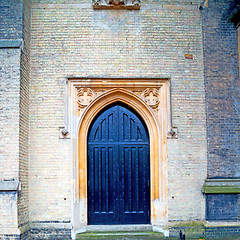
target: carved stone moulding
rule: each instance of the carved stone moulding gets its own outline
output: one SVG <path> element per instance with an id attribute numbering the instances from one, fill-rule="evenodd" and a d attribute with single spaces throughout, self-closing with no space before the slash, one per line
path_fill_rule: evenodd
<path id="1" fill-rule="evenodd" d="M 93 0 L 93 8 L 96 9 L 122 9 L 135 10 L 139 10 L 140 8 L 140 0 Z"/>
<path id="2" fill-rule="evenodd" d="M 94 89 L 86 87 L 88 88 L 80 87 L 82 88 L 77 88 L 77 100 L 78 110 L 80 110 L 86 107 L 98 96 L 104 92 L 110 90 L 108 89 L 103 88 L 96 90 L 98 89 L 92 90 Z M 151 108 L 155 110 L 158 108 L 160 101 L 159 89 L 157 88 L 142 88 L 140 87 L 137 92 L 135 88 L 133 92 L 133 89 L 129 88 L 127 89 L 130 91 L 140 96 Z"/>
<path id="3" fill-rule="evenodd" d="M 79 88 L 77 91 L 77 96 L 78 100 L 77 101 L 79 109 L 82 108 L 86 107 L 95 97 L 96 94 L 95 93 L 92 89 L 88 88 Z"/>
<path id="4" fill-rule="evenodd" d="M 142 91 L 141 95 L 146 103 L 154 109 L 157 108 L 160 102 L 159 97 L 159 90 L 155 88 L 148 88 L 143 91 Z"/>
<path id="5" fill-rule="evenodd" d="M 73 84 L 76 92 L 76 96 L 77 110 L 81 111 L 86 108 L 89 104 L 99 96 L 104 93 L 116 88 L 122 88 L 127 90 L 137 95 L 148 105 L 155 111 L 153 112 L 158 112 L 160 109 L 161 96 L 160 92 L 162 88 L 166 85 L 167 79 L 151 79 L 151 81 L 143 79 L 130 79 L 131 81 L 128 79 L 109 79 L 86 79 L 78 80 L 72 79 Z"/>

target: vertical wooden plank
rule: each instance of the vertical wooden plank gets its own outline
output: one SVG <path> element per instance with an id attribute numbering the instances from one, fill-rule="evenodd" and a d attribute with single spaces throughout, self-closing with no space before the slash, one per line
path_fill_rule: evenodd
<path id="1" fill-rule="evenodd" d="M 140 147 L 137 147 L 136 151 L 136 155 L 135 159 L 136 157 L 135 170 L 135 176 L 136 192 L 136 211 L 139 212 L 139 208 L 140 196 L 140 187 L 139 183 L 141 176 L 139 174 L 140 157 L 139 151 Z"/>
<path id="2" fill-rule="evenodd" d="M 107 181 L 108 187 L 107 192 L 108 190 L 108 203 L 107 212 L 113 212 L 114 210 L 114 201 L 115 195 L 113 190 L 114 188 L 114 184 L 113 167 L 113 147 L 109 147 L 108 150 L 108 176 Z"/>
<path id="3" fill-rule="evenodd" d="M 107 137 L 106 139 L 106 127 L 107 123 L 106 122 L 106 117 L 101 123 L 101 139 L 102 141 L 106 141 Z"/>
<path id="4" fill-rule="evenodd" d="M 93 193 L 94 200 L 93 198 L 94 204 L 94 212 L 99 212 L 99 194 L 98 196 L 99 188 L 99 176 L 98 172 L 99 158 L 99 147 L 94 147 L 94 160 L 93 158 L 94 164 L 94 168 L 90 170 L 94 172 L 94 178 L 93 176 L 94 186 L 94 190 L 93 188 L 94 194 Z M 92 181 L 91 182 L 92 184 Z"/>
<path id="5" fill-rule="evenodd" d="M 137 163 L 136 154 L 136 148 L 135 146 L 133 147 L 132 145 L 131 150 L 131 167 L 130 165 L 131 171 L 131 202 L 131 210 L 132 212 L 136 212 L 137 201 L 136 192 L 137 188 L 136 175 L 136 161 Z"/>
<path id="6" fill-rule="evenodd" d="M 101 212 L 106 212 L 106 201 L 107 197 L 106 188 L 106 147 L 101 147 L 101 175 L 102 173 L 101 180 L 101 184 L 102 182 L 101 187 Z"/>
<path id="7" fill-rule="evenodd" d="M 108 139 L 109 141 L 113 141 L 113 135 L 114 137 L 113 132 L 113 114 L 110 114 L 108 117 Z"/>
<path id="8" fill-rule="evenodd" d="M 130 211 L 129 202 L 129 197 L 128 197 L 130 189 L 129 188 L 129 180 L 128 182 L 129 177 L 129 173 L 128 169 L 129 165 L 129 149 L 128 147 L 124 147 L 123 150 L 123 163 L 122 174 L 124 181 L 124 186 L 123 184 L 124 190 L 124 197 L 123 195 L 124 201 L 124 210 L 125 212 L 129 212 Z"/>
<path id="9" fill-rule="evenodd" d="M 97 169 L 98 181 L 98 185 L 96 191 L 97 194 L 98 192 L 97 196 L 98 194 L 98 210 L 99 208 L 98 212 L 101 212 L 101 191 L 102 175 L 102 168 L 101 163 L 102 159 L 101 158 L 101 147 L 99 147 L 99 153 L 98 151 L 99 155 L 98 160 L 98 165 L 96 169 Z"/>
<path id="10" fill-rule="evenodd" d="M 127 114 L 123 113 L 123 140 L 128 140 L 129 138 L 130 131 L 128 130 L 130 130 L 129 127 L 130 127 L 129 124 L 129 118 Z"/>
<path id="11" fill-rule="evenodd" d="M 145 177 L 144 174 L 144 166 L 143 157 L 145 157 L 143 152 L 143 148 L 141 147 L 138 148 L 139 152 L 139 168 L 140 176 L 138 180 L 139 184 L 140 187 L 141 185 L 141 188 L 139 190 L 139 200 L 140 198 L 139 207 L 139 211 L 144 211 L 144 194 L 143 183 L 144 185 L 143 178 Z"/>
<path id="12" fill-rule="evenodd" d="M 136 127 L 136 123 L 135 123 L 134 119 L 131 118 L 130 121 L 130 139 L 131 141 L 134 140 L 136 141 L 137 139 Z"/>

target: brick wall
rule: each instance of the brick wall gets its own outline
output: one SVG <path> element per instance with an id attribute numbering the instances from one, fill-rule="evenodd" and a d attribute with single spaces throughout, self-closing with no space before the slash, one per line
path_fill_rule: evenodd
<path id="1" fill-rule="evenodd" d="M 1 132 L 0 145 L 0 156 L 1 160 L 0 171 L 0 180 L 18 180 L 18 173 L 19 167 L 18 163 L 19 151 L 19 107 L 20 85 L 20 49 L 0 49 L 0 75 L 1 79 L 0 84 L 0 93 L 1 109 L 0 114 L 1 118 L 0 125 Z"/>
<path id="2" fill-rule="evenodd" d="M 20 83 L 20 49 L 0 49 L 0 120 L 0 163 L 0 181 L 18 181 L 19 163 L 18 165 L 19 149 L 19 99 L 20 91 L 19 93 Z M 9 233 L 16 233 L 18 225 L 17 220 L 17 192 L 8 192 L 0 191 L 0 234 Z"/>
<path id="3" fill-rule="evenodd" d="M 31 72 L 30 95 L 30 171 L 29 175 L 30 187 L 30 215 L 31 221 L 70 221 L 71 177 L 71 141 L 58 139 L 59 133 L 58 127 L 64 126 L 65 80 L 67 76 L 138 77 L 157 77 L 166 76 L 171 78 L 172 90 L 172 107 L 173 123 L 179 130 L 179 139 L 168 141 L 168 156 L 169 220 L 197 220 L 205 218 L 205 207 L 204 198 L 200 191 L 206 176 L 206 149 L 205 106 L 203 68 L 201 14 L 196 4 L 185 4 L 189 1 L 179 1 L 177 6 L 155 4 L 145 1 L 142 6 L 140 11 L 128 11 L 124 10 L 114 11 L 93 11 L 90 1 L 70 1 L 77 4 L 68 4 L 64 1 L 34 1 L 32 12 Z M 193 59 L 186 59 L 185 54 L 192 54 Z"/>
<path id="4" fill-rule="evenodd" d="M 23 19 L 23 15 L 21 14 L 22 10 L 23 1 L 21 0 L 1 0 L 0 3 L 0 39 L 21 39 L 22 37 L 22 31 L 23 27 L 22 23 Z"/>
<path id="5" fill-rule="evenodd" d="M 205 231 L 205 239 L 210 239 L 208 240 L 217 239 L 226 239 L 226 237 L 228 237 L 227 239 L 238 239 L 240 232 L 240 227 L 238 226 L 233 226 L 229 227 L 216 227 L 206 228 Z"/>
<path id="6" fill-rule="evenodd" d="M 29 222 L 29 210 L 28 212 L 29 204 L 29 199 L 28 176 L 28 157 L 29 151 L 28 153 L 29 125 L 29 89 L 30 67 L 30 38 L 31 8 L 30 1 L 25 0 L 23 3 L 23 16 L 24 14 L 23 22 L 24 26 L 23 37 L 23 50 L 21 56 L 21 76 L 20 99 L 20 135 L 19 140 L 20 152 L 19 158 L 20 176 L 21 186 L 22 188 L 20 193 L 18 215 L 19 213 L 19 222 L 21 227 Z"/>
<path id="7" fill-rule="evenodd" d="M 23 155 L 26 155 L 27 141 L 23 144 L 26 134 L 23 130 L 22 121 L 25 107 L 22 100 L 24 75 L 23 64 L 24 58 L 21 49 L 20 50 L 23 31 L 23 1 L 12 0 L 8 1 L 4 0 L 0 2 L 0 88 L 0 104 L 1 108 L 0 113 L 0 163 L 0 217 L 0 238 L 7 239 L 5 238 L 19 239 L 20 235 L 19 226 L 23 222 L 21 216 L 18 220 L 18 214 L 23 215 L 28 213 L 18 206 L 29 205 L 27 200 L 24 205 L 21 200 L 23 196 L 27 194 L 26 187 L 27 172 L 23 170 L 21 162 L 19 159 L 23 159 Z M 3 187 L 5 186 L 18 185 L 19 179 L 22 183 L 22 192 L 18 192 L 19 188 L 18 187 L 12 188 Z"/>
<path id="8" fill-rule="evenodd" d="M 239 73 L 237 31 L 233 23 L 228 20 L 232 11 L 234 1 L 214 0 L 209 1 L 209 7 L 203 10 L 204 47 L 205 80 L 206 88 L 207 111 L 208 157 L 208 178 L 220 177 L 227 178 L 240 178 L 240 167 L 239 163 L 240 155 L 239 120 L 240 122 L 239 105 L 240 97 L 239 90 Z"/>
<path id="9" fill-rule="evenodd" d="M 240 195 L 238 194 L 208 194 L 206 198 L 207 202 L 206 207 L 207 216 L 207 220 L 226 220 L 239 221 L 240 219 Z"/>
<path id="10" fill-rule="evenodd" d="M 0 144 L 0 159 L 2 164 L 0 166 L 0 180 L 18 180 L 18 157 L 19 151 L 18 147 L 19 129 L 19 107 L 20 85 L 20 56 L 21 52 L 20 49 L 14 49 L 4 48 L 0 45 L 0 84 L 0 94 L 1 108 L 0 115 L 1 119 L 0 124 L 1 133 Z M 5 40 L 12 40 L 21 39 L 22 33 L 22 13 L 21 15 L 22 5 L 21 1 L 6 1 L 4 0 L 0 2 L 0 41 Z"/>
<path id="11" fill-rule="evenodd" d="M 238 42 L 237 35 L 237 31 L 233 23 L 229 19 L 237 1 L 213 0 L 209 2 L 208 8 L 203 8 L 203 30 L 204 36 L 203 40 L 204 48 L 205 82 L 206 88 L 207 116 L 208 157 L 208 178 L 240 178 L 240 136 L 239 125 L 240 119 L 239 108 L 240 104 L 239 81 Z M 239 220 L 239 212 L 237 215 L 236 210 L 240 208 L 239 196 L 236 194 L 220 194 L 214 195 L 210 194 L 207 198 L 207 220 Z"/>
<path id="12" fill-rule="evenodd" d="M 1 190 L 0 195 L 0 215 L 1 213 L 0 222 L 0 239 L 5 239 L 4 237 L 6 234 L 13 235 L 17 234 L 18 232 L 17 209 L 17 196 L 16 192 L 2 192 Z"/>

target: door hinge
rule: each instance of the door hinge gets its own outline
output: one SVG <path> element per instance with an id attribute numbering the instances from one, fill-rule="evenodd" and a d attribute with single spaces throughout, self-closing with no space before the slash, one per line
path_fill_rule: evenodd
<path id="1" fill-rule="evenodd" d="M 150 211 L 148 211 L 148 216 L 150 216 Z"/>

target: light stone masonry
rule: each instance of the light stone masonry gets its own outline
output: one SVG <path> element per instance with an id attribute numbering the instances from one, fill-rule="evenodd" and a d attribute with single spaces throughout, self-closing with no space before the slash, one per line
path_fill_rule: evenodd
<path id="1" fill-rule="evenodd" d="M 20 49 L 0 49 L 0 121 L 0 172 L 0 181 L 3 183 L 0 193 L 0 234 L 16 234 L 18 231 L 17 198 L 16 189 L 12 187 L 19 179 L 19 112 L 20 90 Z M 9 182 L 9 184 L 4 183 L 2 181 Z"/>
<path id="2" fill-rule="evenodd" d="M 0 160 L 2 164 L 0 166 L 0 180 L 17 180 L 19 171 L 18 161 L 19 153 L 19 112 L 20 90 L 20 49 L 7 49 L 3 48 L 5 49 L 0 49 L 0 99 L 1 103 L 0 108 L 0 130 L 1 134 L 0 143 Z"/>

